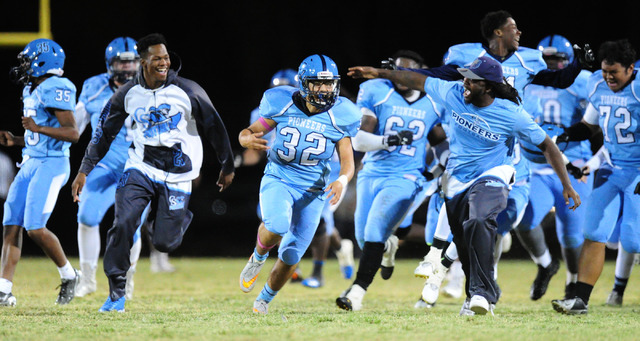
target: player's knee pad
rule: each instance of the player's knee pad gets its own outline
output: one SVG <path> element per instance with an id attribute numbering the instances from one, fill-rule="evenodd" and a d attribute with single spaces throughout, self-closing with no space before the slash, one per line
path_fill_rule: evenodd
<path id="1" fill-rule="evenodd" d="M 301 256 L 295 249 L 291 248 L 287 248 L 280 253 L 280 259 L 286 264 L 292 266 L 300 262 Z"/>

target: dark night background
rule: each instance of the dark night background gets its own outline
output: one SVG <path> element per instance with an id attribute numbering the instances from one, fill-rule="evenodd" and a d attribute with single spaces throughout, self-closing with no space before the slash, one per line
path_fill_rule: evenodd
<path id="1" fill-rule="evenodd" d="M 352 95 L 357 93 L 359 81 L 346 78 L 346 68 L 353 65 L 375 65 L 399 49 L 412 49 L 422 54 L 429 66 L 438 66 L 449 45 L 467 42 L 483 42 L 478 23 L 486 12 L 502 9 L 511 12 L 522 33 L 520 45 L 534 48 L 540 39 L 550 34 L 562 34 L 573 43 L 590 43 L 594 50 L 604 41 L 627 38 L 640 50 L 639 5 L 637 1 L 610 2 L 582 1 L 578 4 L 541 2 L 485 1 L 466 6 L 457 6 L 433 1 L 341 2 L 274 1 L 178 2 L 120 1 L 54 1 L 50 4 L 53 37 L 66 51 L 65 74 L 76 86 L 79 94 L 83 81 L 90 76 L 105 72 L 104 51 L 107 44 L 116 37 L 125 35 L 137 39 L 149 33 L 160 32 L 167 38 L 169 48 L 182 58 L 181 76 L 195 80 L 205 89 L 224 120 L 234 149 L 240 151 L 237 136 L 240 130 L 248 125 L 250 111 L 256 107 L 274 72 L 285 67 L 296 68 L 306 56 L 316 53 L 328 55 L 336 61 L 343 76 L 342 89 Z M 211 146 L 205 143 L 205 162 L 190 204 L 195 217 L 181 247 L 172 254 L 190 256 L 247 256 L 254 245 L 258 221 L 255 211 L 262 167 L 238 168 L 232 188 L 220 194 L 215 183 L 220 167 Z M 71 200 L 70 187 L 89 139 L 86 130 L 81 141 L 71 148 L 71 177 L 62 191 L 47 226 L 59 237 L 66 253 L 77 256 L 76 223 L 77 206 Z M 0 118 L 0 128 L 22 136 L 20 88 L 9 81 L 8 73 L 22 47 L 0 47 L 0 92 L 3 108 Z M 37 0 L 3 1 L 0 5 L 0 32 L 38 31 Z M 349 208 L 346 204 L 337 218 L 344 233 L 352 236 Z M 400 251 L 400 255 L 421 257 L 426 249 L 424 245 L 416 243 Z M 25 237 L 24 253 L 38 255 L 43 252 Z M 0 148 L 16 161 L 20 161 L 20 148 Z M 102 225 L 103 245 L 106 228 L 112 223 L 112 213 L 108 213 Z M 419 210 L 415 217 L 416 224 L 424 223 L 424 210 Z M 515 244 L 511 256 L 526 256 Z"/>

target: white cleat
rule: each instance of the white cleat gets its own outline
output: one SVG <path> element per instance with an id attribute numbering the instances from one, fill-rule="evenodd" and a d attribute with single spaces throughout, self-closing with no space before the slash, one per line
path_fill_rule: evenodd
<path id="1" fill-rule="evenodd" d="M 269 303 L 264 300 L 260 299 L 256 299 L 254 302 L 252 311 L 257 314 L 261 314 L 266 315 L 268 312 L 268 307 Z"/>
<path id="2" fill-rule="evenodd" d="M 435 304 L 438 298 L 441 285 L 445 278 L 448 268 L 444 267 L 441 263 L 436 266 L 436 269 L 430 277 L 426 281 L 423 289 L 421 298 L 428 304 L 433 305 Z"/>
<path id="3" fill-rule="evenodd" d="M 623 296 L 619 294 L 616 290 L 612 290 L 608 296 L 606 301 L 605 304 L 609 306 L 619 307 L 622 306 L 623 300 Z"/>
<path id="4" fill-rule="evenodd" d="M 83 297 L 92 293 L 96 291 L 97 287 L 96 276 L 96 268 L 87 263 L 81 263 L 80 266 L 82 274 L 80 281 L 78 285 L 75 293 L 75 297 Z"/>
<path id="5" fill-rule="evenodd" d="M 434 247 L 432 247 L 429 252 L 419 264 L 414 271 L 414 275 L 417 277 L 425 278 L 425 279 L 432 275 L 436 268 L 436 265 L 440 263 L 441 259 L 442 249 L 438 249 Z"/>
<path id="6" fill-rule="evenodd" d="M 126 274 L 125 296 L 126 301 L 130 301 L 133 297 L 134 285 L 134 275 L 136 271 L 136 267 L 130 267 Z"/>
<path id="7" fill-rule="evenodd" d="M 338 307 L 344 310 L 351 311 L 358 311 L 362 309 L 362 303 L 366 290 L 360 286 L 355 284 L 345 291 L 336 299 L 336 303 Z"/>
<path id="8" fill-rule="evenodd" d="M 482 296 L 478 295 L 475 295 L 471 297 L 469 304 L 469 309 L 475 313 L 475 315 L 486 315 L 490 310 L 490 304 L 486 298 Z"/>
<path id="9" fill-rule="evenodd" d="M 512 237 L 510 232 L 508 232 L 502 237 L 501 244 L 502 242 L 501 248 L 502 246 L 502 252 L 503 254 L 509 252 L 512 246 Z"/>
<path id="10" fill-rule="evenodd" d="M 414 305 L 414 308 L 417 309 L 430 309 L 434 307 L 434 306 L 435 305 L 426 303 L 421 297 Z"/>
<path id="11" fill-rule="evenodd" d="M 355 265 L 353 254 L 353 242 L 348 239 L 341 239 L 341 248 L 335 253 L 338 260 L 339 265 L 344 278 L 349 279 L 352 277 Z"/>
<path id="12" fill-rule="evenodd" d="M 255 262 L 253 252 L 241 273 L 239 282 L 241 290 L 246 293 L 250 292 L 254 288 L 257 279 L 262 267 L 264 266 L 266 260 L 261 261 L 256 261 Z"/>

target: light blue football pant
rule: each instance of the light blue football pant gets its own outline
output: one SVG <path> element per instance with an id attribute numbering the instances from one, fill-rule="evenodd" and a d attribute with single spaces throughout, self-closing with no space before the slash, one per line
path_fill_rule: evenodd
<path id="1" fill-rule="evenodd" d="M 28 230 L 36 230 L 45 227 L 56 203 L 60 189 L 65 185 L 68 180 L 70 172 L 69 157 L 32 157 L 25 161 L 18 172 L 11 185 L 4 206 L 3 226 L 8 226 L 12 225 L 21 226 Z"/>
<path id="2" fill-rule="evenodd" d="M 298 263 L 308 248 L 317 229 L 326 200 L 325 192 L 319 191 L 311 192 L 301 188 L 290 185 L 273 176 L 266 175 L 262 178 L 260 190 L 260 203 L 263 221 L 267 230 L 282 237 L 278 251 L 280 259 L 287 265 L 294 265 Z"/>
<path id="3" fill-rule="evenodd" d="M 416 196 L 423 188 L 416 181 L 402 177 L 375 177 L 359 176 L 357 180 L 357 200 L 354 220 L 356 241 L 362 249 L 365 242 L 384 243 L 402 221 L 413 203 Z"/>
<path id="4" fill-rule="evenodd" d="M 597 242 L 606 243 L 614 232 L 616 226 L 615 222 L 621 212 L 625 213 L 620 217 L 619 239 L 624 250 L 630 253 L 640 253 L 640 195 L 633 193 L 637 184 L 640 180 L 640 170 L 631 168 L 616 169 L 602 168 L 596 172 L 593 190 L 585 210 L 584 238 Z"/>

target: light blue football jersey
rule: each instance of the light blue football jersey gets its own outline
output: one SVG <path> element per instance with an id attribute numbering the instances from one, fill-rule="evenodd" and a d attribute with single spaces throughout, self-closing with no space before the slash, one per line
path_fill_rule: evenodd
<path id="1" fill-rule="evenodd" d="M 614 93 L 607 85 L 602 76 L 602 71 L 598 70 L 592 74 L 588 81 L 587 87 L 590 105 L 584 119 L 591 124 L 596 124 L 594 119 L 589 118 L 590 110 L 594 109 L 598 112 L 590 114 L 598 115 L 598 123 L 604 133 L 604 145 L 609 152 L 614 166 L 626 168 L 640 168 L 640 84 L 636 74 L 630 84 L 619 91 Z"/>
<path id="2" fill-rule="evenodd" d="M 103 73 L 92 77 L 86 80 L 83 85 L 78 101 L 76 116 L 85 115 L 89 116 L 93 135 L 98 127 L 102 110 L 114 93 L 109 83 L 109 77 L 107 73 Z M 128 157 L 128 150 L 131 144 L 131 138 L 127 138 L 128 129 L 131 120 L 127 120 L 112 143 L 109 150 L 100 163 L 111 169 L 122 170 Z"/>
<path id="3" fill-rule="evenodd" d="M 445 115 L 449 116 L 449 125 L 450 155 L 447 165 L 447 170 L 460 182 L 467 183 L 477 178 L 486 171 L 498 166 L 512 164 L 512 158 L 514 143 L 514 137 L 538 145 L 545 139 L 546 133 L 533 121 L 531 117 L 522 107 L 506 99 L 496 98 L 491 105 L 481 108 L 465 103 L 463 95 L 464 88 L 462 82 L 452 82 L 428 77 L 425 83 L 425 92 L 431 95 L 434 101 L 445 107 Z"/>
<path id="4" fill-rule="evenodd" d="M 524 97 L 525 107 L 537 123 L 544 126 L 550 124 L 563 128 L 567 128 L 581 120 L 583 116 L 588 102 L 587 95 L 587 80 L 592 74 L 590 71 L 582 70 L 571 86 L 565 89 L 561 89 L 533 84 L 528 85 L 525 89 Z M 583 159 L 588 159 L 591 155 L 590 142 L 587 140 L 583 141 L 574 141 L 567 144 L 560 145 L 561 150 L 570 160 Z M 541 102 L 537 109 L 530 109 L 527 103 L 538 100 Z M 562 132 L 561 128 L 558 132 Z"/>
<path id="5" fill-rule="evenodd" d="M 548 68 L 544 60 L 540 51 L 524 47 L 519 47 L 517 51 L 512 54 L 505 60 L 501 60 L 488 53 L 481 43 L 465 43 L 452 46 L 449 49 L 444 63 L 457 65 L 460 67 L 466 67 L 476 59 L 482 56 L 488 56 L 496 60 L 501 63 L 504 76 L 508 83 L 514 87 L 522 97 L 524 93 L 524 87 L 531 83 L 538 72 Z M 516 169 L 516 182 L 527 181 L 530 177 L 530 163 L 526 158 L 519 157 L 519 153 L 514 155 L 514 165 Z"/>
<path id="6" fill-rule="evenodd" d="M 358 106 L 374 113 L 377 119 L 377 125 L 373 133 L 377 135 L 392 135 L 404 130 L 409 130 L 413 132 L 413 141 L 411 145 L 399 146 L 393 146 L 388 149 L 384 149 L 367 152 L 363 159 L 363 167 L 359 174 L 370 176 L 385 176 L 410 174 L 422 179 L 422 173 L 425 168 L 427 134 L 436 123 L 440 121 L 440 113 L 442 109 L 438 107 L 428 95 L 424 96 L 411 104 L 393 88 L 393 83 L 385 79 L 375 79 L 361 83 L 357 101 Z"/>
<path id="7" fill-rule="evenodd" d="M 361 115 L 357 107 L 345 97 L 339 97 L 333 107 L 327 111 L 309 116 L 302 111 L 294 103 L 293 96 L 299 90 L 289 86 L 281 86 L 267 90 L 264 94 L 259 108 L 261 116 L 276 121 L 276 126 L 274 130 L 275 140 L 272 147 L 268 152 L 268 161 L 264 174 L 274 176 L 291 185 L 311 190 L 321 190 L 327 185 L 330 172 L 329 160 L 335 152 L 335 144 L 344 137 L 354 137 L 359 127 Z"/>
<path id="8" fill-rule="evenodd" d="M 66 78 L 53 76 L 46 79 L 41 83 L 31 92 L 32 87 L 31 83 L 24 87 L 22 95 L 23 99 L 23 115 L 26 117 L 31 117 L 37 125 L 57 128 L 61 126 L 52 110 L 53 109 L 74 111 L 76 100 L 76 88 L 74 84 Z M 69 157 L 69 148 L 72 143 L 63 141 L 38 133 L 26 130 L 24 135 L 25 143 L 23 150 L 23 156 L 38 157 L 44 157 L 51 156 L 56 157 L 65 156 Z"/>

